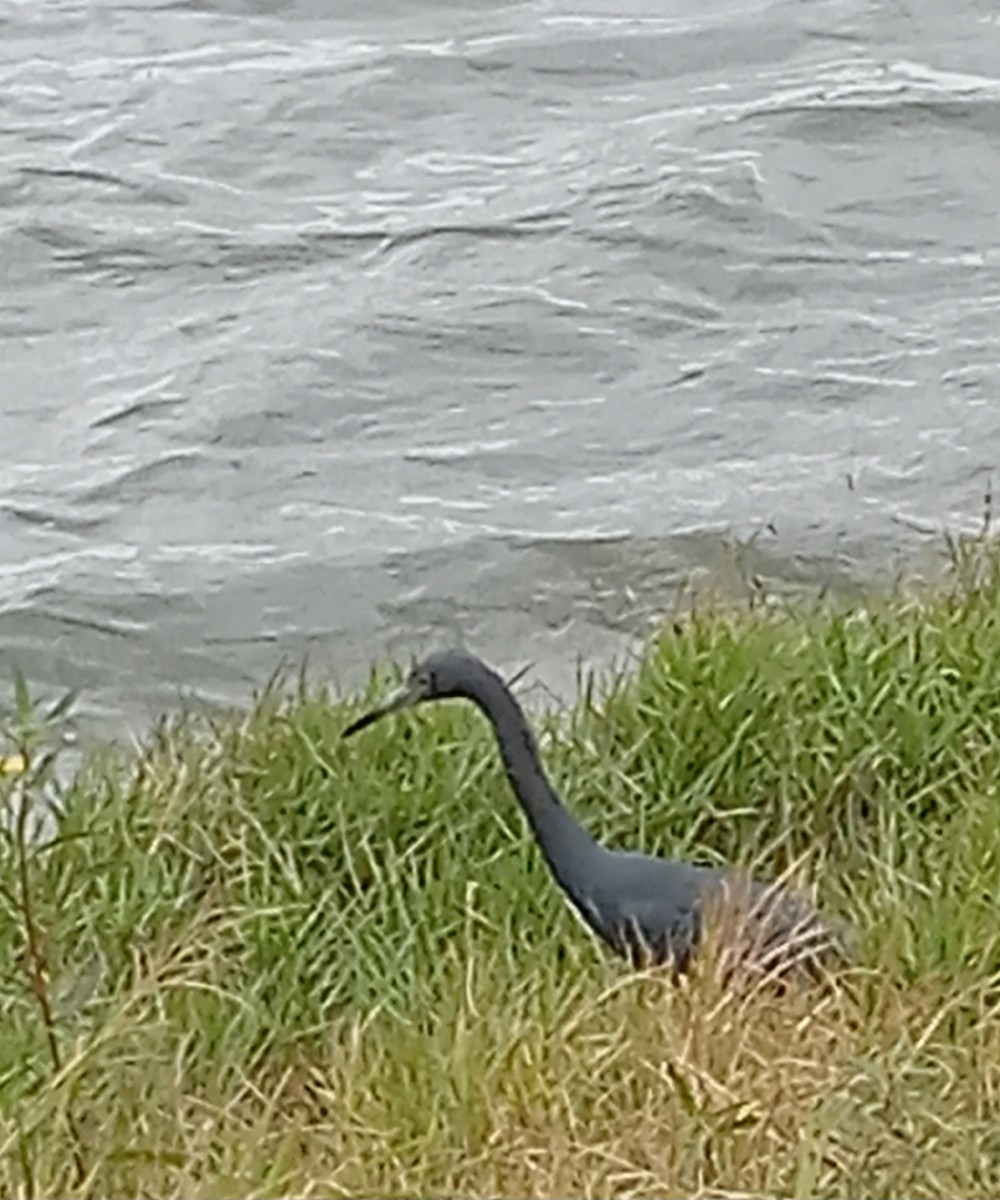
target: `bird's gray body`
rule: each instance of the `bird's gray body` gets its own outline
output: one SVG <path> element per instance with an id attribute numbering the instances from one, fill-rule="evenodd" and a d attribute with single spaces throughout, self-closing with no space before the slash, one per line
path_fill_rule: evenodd
<path id="1" fill-rule="evenodd" d="M 636 964 L 669 962 L 683 970 L 701 934 L 701 908 L 704 897 L 718 881 L 719 873 L 710 869 L 638 853 L 617 852 L 596 845 L 585 885 L 560 880 L 569 900 L 592 930 L 618 954 Z"/>
<path id="2" fill-rule="evenodd" d="M 792 893 L 729 871 L 635 852 L 617 852 L 597 845 L 583 886 L 561 880 L 568 897 L 590 927 L 614 951 L 637 966 L 667 963 L 679 971 L 686 970 L 702 938 L 708 908 L 715 902 L 722 909 L 728 899 L 733 904 L 733 919 L 743 924 L 743 940 L 760 967 L 780 970 L 794 962 L 810 960 L 818 949 L 832 945 L 833 926 L 827 926 L 805 902 Z"/>
<path id="3" fill-rule="evenodd" d="M 546 777 L 532 732 L 521 708 L 501 677 L 475 656 L 458 650 L 433 654 L 412 672 L 403 689 L 389 702 L 355 722 L 343 735 L 348 737 L 387 712 L 425 701 L 454 697 L 470 699 L 491 722 L 509 781 L 554 877 L 586 924 L 616 953 L 638 965 L 668 964 L 678 971 L 686 970 L 701 940 L 709 908 L 714 904 L 738 917 L 744 956 L 770 971 L 803 963 L 812 970 L 827 954 L 843 952 L 841 931 L 818 916 L 810 906 L 789 891 L 752 880 L 737 872 L 604 847 L 567 811 Z"/>

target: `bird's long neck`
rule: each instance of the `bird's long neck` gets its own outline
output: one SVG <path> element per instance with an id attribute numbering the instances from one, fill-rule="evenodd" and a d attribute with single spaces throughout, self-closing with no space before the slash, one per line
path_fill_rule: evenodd
<path id="1" fill-rule="evenodd" d="M 488 718 L 493 726 L 508 780 L 556 877 L 569 890 L 575 864 L 580 863 L 599 850 L 598 844 L 584 827 L 566 809 L 547 778 L 534 736 L 523 711 L 503 680 L 491 670 L 485 669 L 466 694 Z"/>

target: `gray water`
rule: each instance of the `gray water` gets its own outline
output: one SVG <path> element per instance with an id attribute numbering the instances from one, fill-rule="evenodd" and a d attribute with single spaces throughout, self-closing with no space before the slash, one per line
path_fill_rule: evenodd
<path id="1" fill-rule="evenodd" d="M 187 698 L 241 702 L 284 660 L 349 684 L 375 659 L 460 639 L 505 664 L 537 659 L 536 677 L 565 685 L 577 662 L 603 663 L 641 636 L 693 574 L 728 563 L 725 538 L 754 538 L 751 567 L 773 588 L 868 585 L 940 535 L 975 523 L 1000 452 L 1000 25 L 996 0 L 758 0 L 545 0 L 513 5 L 466 0 L 112 2 L 108 0 L 0 0 L 0 679 L 18 662 L 38 689 L 82 688 L 81 715 L 97 729 L 137 728 Z"/>

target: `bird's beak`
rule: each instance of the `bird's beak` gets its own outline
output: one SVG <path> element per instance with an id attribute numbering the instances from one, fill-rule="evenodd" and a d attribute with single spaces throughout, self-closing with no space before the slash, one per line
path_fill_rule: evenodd
<path id="1" fill-rule="evenodd" d="M 408 682 L 391 694 L 382 704 L 371 710 L 356 720 L 343 731 L 342 738 L 350 737 L 386 715 L 415 704 L 419 701 L 420 695 L 412 683 Z"/>

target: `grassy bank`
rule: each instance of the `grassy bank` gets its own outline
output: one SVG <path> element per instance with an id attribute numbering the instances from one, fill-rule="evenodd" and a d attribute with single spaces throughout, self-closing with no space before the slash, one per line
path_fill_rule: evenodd
<path id="1" fill-rule="evenodd" d="M 861 966 L 842 988 L 782 1000 L 720 993 L 707 966 L 679 989 L 611 966 L 562 906 L 501 777 L 486 723 L 465 705 L 433 706 L 341 744 L 337 734 L 358 707 L 313 689 L 267 693 L 248 713 L 165 725 L 139 755 L 98 754 L 58 797 L 55 835 L 29 848 L 12 818 L 27 793 L 37 808 L 53 798 L 40 737 L 27 775 L 0 778 L 8 816 L 0 863 L 0 1194 L 5 1196 L 568 1195 L 942 1196 L 1000 1194 L 1000 798 L 1000 574 L 995 554 L 980 544 L 962 552 L 950 585 L 919 596 L 900 591 L 864 611 L 702 611 L 666 626 L 633 676 L 583 690 L 577 708 L 541 720 L 543 752 L 570 805 L 608 841 L 712 860 L 753 859 L 771 876 L 796 866 L 824 907 L 859 926 Z"/>

